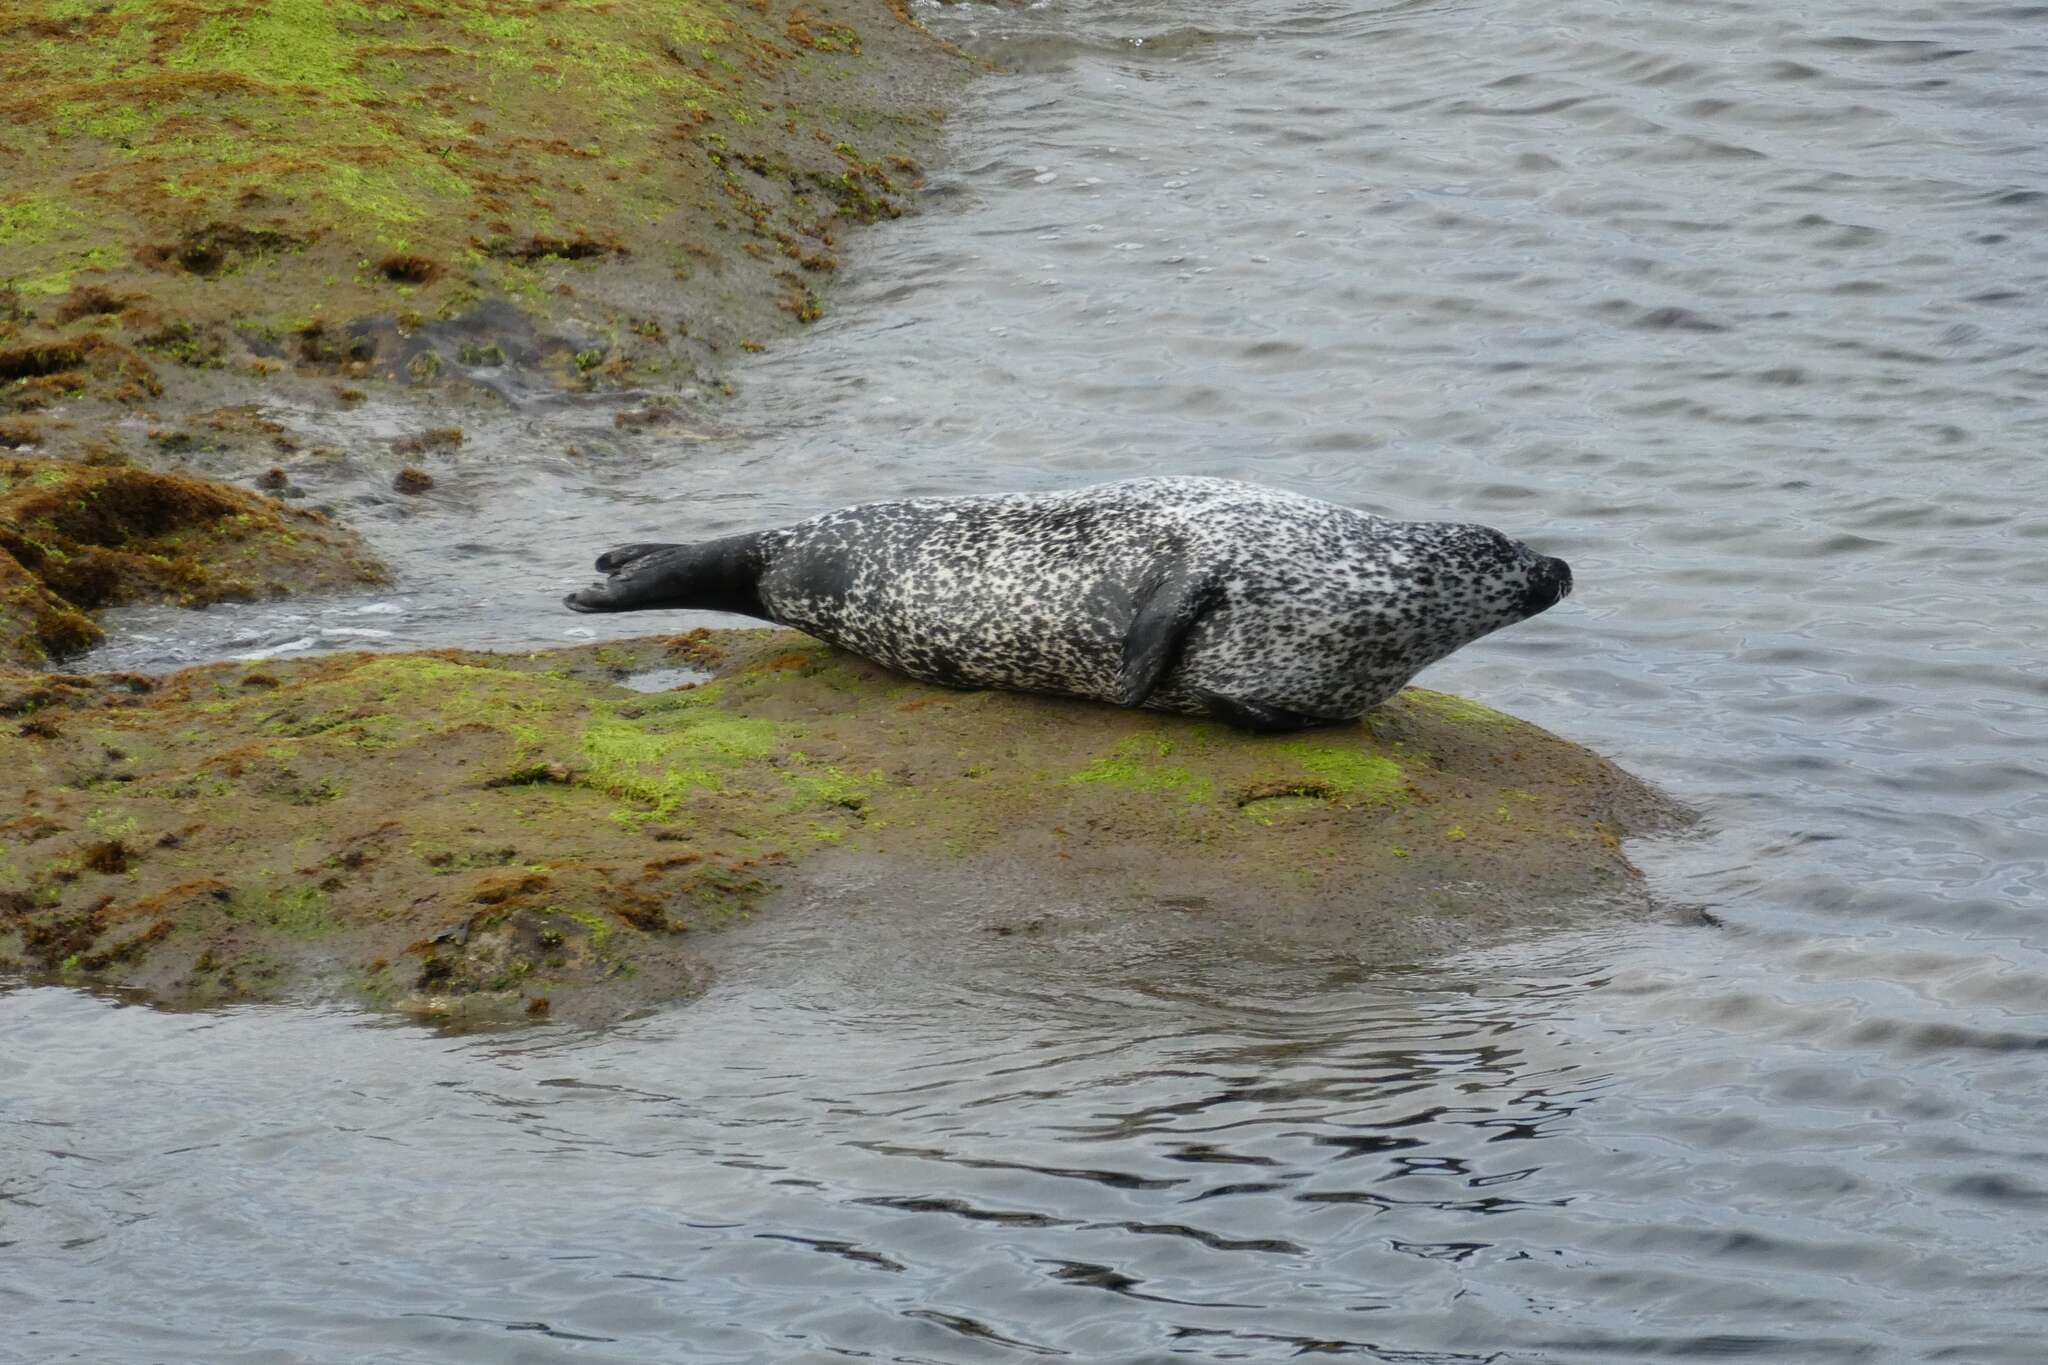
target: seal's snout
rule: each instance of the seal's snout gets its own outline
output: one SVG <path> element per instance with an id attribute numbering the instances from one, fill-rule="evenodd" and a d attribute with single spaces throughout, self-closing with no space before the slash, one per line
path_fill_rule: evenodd
<path id="1" fill-rule="evenodd" d="M 1548 609 L 1571 593 L 1573 582 L 1570 566 L 1562 559 L 1551 557 L 1541 557 L 1531 578 L 1530 585 L 1524 599 L 1524 617 L 1532 617 Z"/>

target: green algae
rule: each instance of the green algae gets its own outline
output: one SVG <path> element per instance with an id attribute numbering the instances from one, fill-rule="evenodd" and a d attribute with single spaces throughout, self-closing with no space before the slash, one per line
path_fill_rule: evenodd
<path id="1" fill-rule="evenodd" d="M 1101 784 L 1132 792 L 1173 794 L 1190 803 L 1210 801 L 1214 793 L 1213 783 L 1183 765 L 1163 762 L 1176 748 L 1172 740 L 1158 735 L 1137 735 L 1119 741 L 1109 752 L 1073 774 L 1068 781 L 1079 784 Z"/>
<path id="2" fill-rule="evenodd" d="M 593 912 L 551 905 L 545 908 L 544 913 L 558 916 L 581 925 L 589 935 L 589 944 L 592 952 L 602 956 L 614 932 L 612 920 Z"/>
<path id="3" fill-rule="evenodd" d="M 580 780 L 592 788 L 646 807 L 622 816 L 638 820 L 669 818 L 695 793 L 722 791 L 726 774 L 750 760 L 763 760 L 782 748 L 783 728 L 772 721 L 734 715 L 712 704 L 719 694 L 714 687 L 599 708 L 603 716 L 581 732 L 580 749 L 588 768 Z"/>
<path id="4" fill-rule="evenodd" d="M 1248 802 L 1241 808 L 1244 818 L 1257 825 L 1271 827 L 1281 820 L 1310 814 L 1328 807 L 1327 799 L 1319 796 L 1297 795 L 1278 795 Z"/>
<path id="5" fill-rule="evenodd" d="M 590 764 L 586 784 L 611 795 L 648 805 L 639 818 L 660 819 L 671 816 L 692 793 L 699 791 L 715 792 L 723 787 L 723 776 L 692 734 L 651 735 L 627 722 L 609 722 L 591 726 L 583 735 L 583 751 Z"/>
<path id="6" fill-rule="evenodd" d="M 0 244 L 16 248 L 30 248 L 57 240 L 78 227 L 82 221 L 78 213 L 53 194 L 38 192 L 0 200 Z"/>
<path id="7" fill-rule="evenodd" d="M 1405 792 L 1407 776 L 1402 764 L 1390 757 L 1366 752 L 1359 748 L 1301 742 L 1287 744 L 1283 749 L 1306 772 L 1327 785 L 1333 795 L 1348 798 L 1397 799 Z"/>
<path id="8" fill-rule="evenodd" d="M 304 886 L 293 888 L 264 888 L 233 893 L 225 905 L 224 914 L 231 919 L 272 930 L 293 939 L 312 939 L 332 934 L 341 927 L 333 912 L 330 898 L 316 887 Z"/>
<path id="9" fill-rule="evenodd" d="M 837 768 L 829 766 L 818 772 L 786 772 L 782 775 L 794 790 L 794 797 L 789 809 L 794 810 L 816 805 L 834 807 L 859 813 L 865 811 L 870 802 L 874 786 L 882 780 L 879 774 L 873 774 L 866 780 L 850 777 Z M 817 837 L 838 837 L 838 831 L 827 831 Z"/>
<path id="10" fill-rule="evenodd" d="M 367 7 L 342 0 L 269 0 L 254 12 L 219 14 L 207 18 L 171 53 L 164 64 L 170 69 L 240 76 L 257 85 L 307 85 L 333 96 L 364 97 L 370 88 L 360 76 L 356 42 L 372 14 Z"/>
<path id="11" fill-rule="evenodd" d="M 1243 791 L 1239 804 L 1268 806 L 1264 816 L 1272 815 L 1275 803 L 1313 798 L 1391 801 L 1403 798 L 1408 778 L 1402 764 L 1392 758 L 1344 745 L 1295 741 L 1250 741 L 1253 751 L 1283 756 L 1288 761 Z M 1079 784 L 1100 784 L 1135 793 L 1170 794 L 1193 805 L 1214 800 L 1216 783 L 1184 762 L 1167 761 L 1176 751 L 1175 741 L 1161 734 L 1129 736 L 1067 779 Z M 1213 751 L 1221 733 L 1216 726 L 1197 726 L 1193 742 L 1206 751 Z"/>

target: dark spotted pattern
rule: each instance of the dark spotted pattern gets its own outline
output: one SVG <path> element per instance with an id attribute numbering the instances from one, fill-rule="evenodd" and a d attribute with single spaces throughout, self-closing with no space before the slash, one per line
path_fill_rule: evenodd
<path id="1" fill-rule="evenodd" d="M 1542 611 L 1571 590 L 1569 568 L 1487 527 L 1390 521 L 1313 499 L 1226 480 L 1162 476 L 1048 494 L 925 499 L 857 506 L 774 531 L 691 546 L 627 546 L 598 561 L 612 579 L 567 599 L 579 611 L 709 606 L 764 616 L 928 681 L 1076 695 L 1276 728 L 1354 718 L 1390 696 L 1425 666 L 1487 633 Z"/>

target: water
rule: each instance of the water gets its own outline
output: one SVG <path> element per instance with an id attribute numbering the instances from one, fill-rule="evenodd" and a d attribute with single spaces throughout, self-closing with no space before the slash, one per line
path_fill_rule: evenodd
<path id="1" fill-rule="evenodd" d="M 2047 1300 L 2048 668 L 2039 647 L 2048 598 L 2047 7 L 2022 5 L 1412 4 L 1063 2 L 931 11 L 932 24 L 1013 69 L 976 91 L 926 215 L 870 234 L 823 322 L 743 372 L 741 397 L 682 438 L 616 434 L 598 407 L 479 418 L 426 500 L 375 494 L 376 468 L 311 488 L 365 523 L 403 575 L 386 595 L 195 614 L 130 612 L 96 664 L 137 668 L 290 645 L 538 644 L 671 623 L 571 617 L 551 605 L 604 543 L 730 531 L 875 496 L 1059 485 L 1159 470 L 1252 477 L 1400 515 L 1485 519 L 1573 561 L 1580 586 L 1568 606 L 1458 654 L 1429 677 L 1591 744 L 1705 811 L 1704 836 L 1634 850 L 1666 901 L 1705 909 L 1721 927 L 1604 927 L 1390 977 L 1308 950 L 1225 956 L 1196 940 L 976 938 L 944 932 L 944 907 L 822 903 L 726 942 L 707 998 L 617 1031 L 451 1039 L 342 1013 L 270 1009 L 173 1016 L 42 988 L 0 997 L 0 1359 L 124 1361 L 947 1361 L 1343 1358 L 1370 1361 L 2038 1361 Z M 328 439 L 380 435 L 370 410 Z"/>

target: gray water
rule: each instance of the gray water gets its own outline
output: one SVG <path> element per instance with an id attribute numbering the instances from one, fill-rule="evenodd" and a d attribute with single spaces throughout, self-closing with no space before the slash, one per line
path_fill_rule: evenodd
<path id="1" fill-rule="evenodd" d="M 1567 606 L 1460 653 L 1428 676 L 1602 750 L 1705 812 L 1703 835 L 1632 848 L 1667 903 L 1702 908 L 1719 927 L 1605 926 L 1389 976 L 1325 954 L 1224 955 L 1191 943 L 983 941 L 917 932 L 922 907 L 860 925 L 819 906 L 733 938 L 706 998 L 602 1035 L 550 1028 L 458 1039 L 338 1012 L 270 1008 L 175 1016 L 45 988 L 0 997 L 0 1357 L 105 1361 L 981 1361 L 1337 1358 L 1387 1362 L 2038 1361 L 2048 1354 L 2048 794 L 2048 304 L 2048 6 L 2017 4 L 1186 3 L 1062 0 L 930 11 L 934 27 L 1011 68 L 974 92 L 923 216 L 867 235 L 825 321 L 761 358 L 687 440 L 619 437 L 599 407 L 465 419 L 475 437 L 424 502 L 372 494 L 375 470 L 309 489 L 364 524 L 403 576 L 382 596 L 192 614 L 127 612 L 96 665 L 153 668 L 229 653 L 372 643 L 528 645 L 671 625 L 673 618 L 578 619 L 552 607 L 604 543 L 735 530 L 871 497 L 1060 485 L 1161 470 L 1254 478 L 1396 514 L 1486 520 L 1572 560 L 1580 588 Z M 343 444 L 381 434 L 375 410 L 330 429 Z"/>

